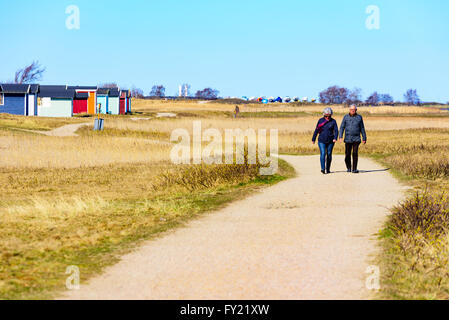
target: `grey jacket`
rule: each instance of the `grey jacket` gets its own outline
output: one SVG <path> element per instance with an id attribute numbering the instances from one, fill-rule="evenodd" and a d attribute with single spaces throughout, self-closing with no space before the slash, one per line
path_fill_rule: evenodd
<path id="1" fill-rule="evenodd" d="M 345 137 L 344 142 L 347 143 L 361 142 L 360 134 L 363 138 L 363 141 L 367 141 L 367 138 L 364 124 L 362 116 L 357 114 L 354 116 L 350 116 L 348 113 L 343 119 L 340 128 L 340 138 L 342 138 L 345 132 Z"/>

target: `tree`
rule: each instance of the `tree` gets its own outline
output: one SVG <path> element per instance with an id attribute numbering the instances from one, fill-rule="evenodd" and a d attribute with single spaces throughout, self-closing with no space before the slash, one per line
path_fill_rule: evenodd
<path id="1" fill-rule="evenodd" d="M 112 89 L 113 88 L 118 88 L 118 85 L 116 83 L 112 82 L 110 83 L 108 83 L 100 84 L 99 87 L 104 88 Z"/>
<path id="2" fill-rule="evenodd" d="M 150 91 L 150 96 L 155 97 L 165 97 L 165 87 L 162 85 L 154 85 L 152 88 L 151 93 Z"/>
<path id="3" fill-rule="evenodd" d="M 389 94 L 380 94 L 379 97 L 379 102 L 386 104 L 391 103 L 395 102 L 394 101 L 393 97 Z"/>
<path id="4" fill-rule="evenodd" d="M 324 104 L 342 104 L 346 102 L 348 100 L 349 90 L 345 88 L 336 86 L 332 86 L 323 91 L 319 94 L 320 98 L 320 102 Z"/>
<path id="5" fill-rule="evenodd" d="M 358 104 L 362 102 L 362 89 L 355 87 L 357 88 L 355 88 L 349 92 L 349 94 L 346 103 L 351 104 Z"/>
<path id="6" fill-rule="evenodd" d="M 26 84 L 37 81 L 41 80 L 42 76 L 45 71 L 45 68 L 41 67 L 38 61 L 33 61 L 31 64 L 23 68 L 16 71 L 15 76 L 14 83 L 19 84 Z"/>
<path id="7" fill-rule="evenodd" d="M 205 89 L 197 91 L 195 95 L 195 97 L 199 98 L 208 99 L 215 99 L 218 97 L 219 91 L 215 89 L 209 88 L 205 88 Z"/>
<path id="8" fill-rule="evenodd" d="M 134 98 L 142 98 L 144 97 L 144 93 L 143 90 L 135 87 L 133 87 L 130 92 L 131 92 L 131 96 Z"/>
<path id="9" fill-rule="evenodd" d="M 377 105 L 379 103 L 380 99 L 379 95 L 376 90 L 375 92 L 374 92 L 366 99 L 366 103 L 370 104 L 371 105 Z"/>
<path id="10" fill-rule="evenodd" d="M 404 95 L 405 102 L 411 105 L 416 105 L 420 104 L 420 99 L 417 93 L 417 90 L 415 89 L 409 89 Z"/>

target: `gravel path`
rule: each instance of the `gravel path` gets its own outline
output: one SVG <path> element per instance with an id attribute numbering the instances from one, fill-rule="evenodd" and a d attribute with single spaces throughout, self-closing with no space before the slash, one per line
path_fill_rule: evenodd
<path id="1" fill-rule="evenodd" d="M 40 134 L 48 136 L 65 137 L 72 137 L 77 136 L 76 131 L 80 128 L 84 126 L 88 126 L 90 124 L 88 123 L 82 123 L 78 124 L 72 124 L 66 125 L 47 131 L 34 130 L 24 129 L 19 128 L 15 130 Z"/>
<path id="2" fill-rule="evenodd" d="M 319 169 L 319 158 L 315 156 L 283 156 L 287 161 L 294 166 L 299 176 L 266 189 L 244 200 L 238 201 L 223 209 L 190 222 L 184 227 L 166 233 L 157 239 L 147 242 L 134 252 L 123 256 L 121 262 L 105 270 L 104 274 L 93 279 L 79 290 L 65 293 L 62 299 L 307 299 L 370 299 L 372 293 L 365 288 L 366 270 L 378 248 L 375 234 L 380 230 L 391 206 L 395 205 L 402 198 L 404 189 L 390 174 L 374 162 L 366 158 L 360 159 L 360 168 L 367 171 L 356 175 L 346 173 L 343 156 L 335 156 L 334 165 L 335 174 L 323 176 Z"/>
<path id="3" fill-rule="evenodd" d="M 77 136 L 76 131 L 80 128 L 84 126 L 88 126 L 90 124 L 88 123 L 81 123 L 79 124 L 71 124 L 67 125 L 54 129 L 50 131 L 40 131 L 38 132 L 48 136 L 66 137 L 70 137 Z"/>

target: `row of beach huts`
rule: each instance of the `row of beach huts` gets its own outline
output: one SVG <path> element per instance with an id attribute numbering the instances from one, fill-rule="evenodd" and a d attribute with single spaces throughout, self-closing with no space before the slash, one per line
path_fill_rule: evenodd
<path id="1" fill-rule="evenodd" d="M 0 113 L 5 113 L 17 115 L 51 117 L 71 117 L 77 114 L 95 114 L 99 113 L 117 115 L 131 112 L 131 96 L 129 90 L 122 90 L 119 88 L 103 88 L 96 86 L 79 86 L 57 85 L 21 84 L 0 84 Z"/>

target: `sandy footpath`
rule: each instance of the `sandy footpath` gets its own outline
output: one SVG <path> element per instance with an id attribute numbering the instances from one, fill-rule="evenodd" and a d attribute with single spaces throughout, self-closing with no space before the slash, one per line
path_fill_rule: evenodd
<path id="1" fill-rule="evenodd" d="M 369 159 L 360 159 L 360 169 L 366 171 L 357 175 L 346 173 L 343 156 L 334 156 L 333 175 L 322 175 L 319 168 L 319 156 L 282 156 L 298 171 L 298 177 L 278 184 L 220 210 L 190 222 L 186 226 L 166 233 L 157 239 L 147 242 L 137 250 L 122 257 L 122 261 L 106 269 L 103 274 L 81 286 L 81 290 L 65 292 L 62 299 L 369 299 L 372 293 L 365 288 L 366 270 L 378 248 L 375 234 L 380 230 L 391 206 L 395 205 L 403 196 L 404 188 L 387 171 Z"/>

